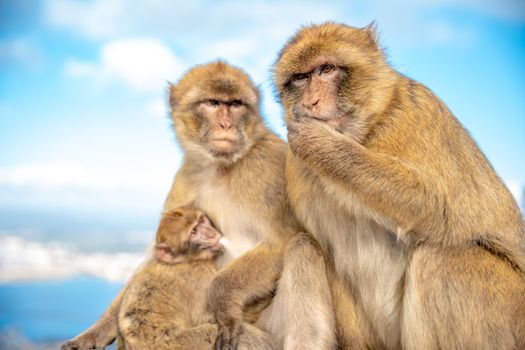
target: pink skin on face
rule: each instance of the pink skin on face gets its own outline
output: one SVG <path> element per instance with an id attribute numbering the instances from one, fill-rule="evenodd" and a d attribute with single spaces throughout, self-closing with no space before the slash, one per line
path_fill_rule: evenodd
<path id="1" fill-rule="evenodd" d="M 210 249 L 213 251 L 221 250 L 225 247 L 218 241 L 222 238 L 222 234 L 214 228 L 208 218 L 204 216 L 202 216 L 199 223 L 191 233 L 190 236 L 190 243 L 196 244 L 202 249 Z"/>

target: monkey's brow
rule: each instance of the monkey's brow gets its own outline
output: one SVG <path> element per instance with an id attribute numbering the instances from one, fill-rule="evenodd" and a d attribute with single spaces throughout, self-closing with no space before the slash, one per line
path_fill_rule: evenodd
<path id="1" fill-rule="evenodd" d="M 305 72 L 294 72 L 290 77 L 290 78 L 297 74 L 310 74 L 314 73 L 315 70 L 320 68 L 326 65 L 330 65 L 333 66 L 334 69 L 345 69 L 347 68 L 338 64 L 333 63 L 329 61 L 325 61 L 327 62 L 321 63 L 319 64 L 309 71 Z"/>
<path id="2" fill-rule="evenodd" d="M 215 100 L 219 102 L 219 103 L 223 103 L 229 105 L 236 101 L 240 102 L 241 104 L 245 104 L 244 100 L 241 98 L 230 98 L 226 99 L 217 97 L 208 97 L 210 98 L 205 98 L 197 101 L 196 103 L 198 104 L 200 103 L 204 103 L 211 100 Z"/>

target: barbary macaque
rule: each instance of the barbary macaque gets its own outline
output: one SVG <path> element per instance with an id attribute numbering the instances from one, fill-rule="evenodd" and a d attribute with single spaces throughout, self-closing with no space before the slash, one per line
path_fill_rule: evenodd
<path id="1" fill-rule="evenodd" d="M 119 332 L 123 339 L 126 350 L 177 350 L 198 349 L 207 350 L 212 349 L 217 333 L 217 326 L 209 323 L 213 318 L 207 308 L 207 289 L 217 270 L 214 260 L 223 252 L 223 246 L 220 241 L 222 235 L 214 228 L 209 219 L 203 212 L 189 207 L 181 207 L 164 214 L 157 231 L 154 258 L 136 274 L 126 289 L 119 311 Z M 239 349 L 275 349 L 271 337 L 255 327 L 247 324 L 240 339 Z"/>
<path id="2" fill-rule="evenodd" d="M 274 67 L 275 85 L 285 110 L 289 145 L 286 163 L 287 190 L 293 210 L 303 227 L 316 238 L 327 258 L 329 268 L 340 280 L 333 299 L 335 309 L 344 308 L 345 313 L 337 312 L 338 338 L 341 348 L 402 349 L 525 349 L 525 232 L 523 219 L 514 199 L 468 133 L 440 99 L 425 86 L 399 73 L 389 65 L 379 44 L 373 25 L 360 29 L 341 24 L 326 23 L 306 27 L 298 31 L 283 48 Z"/>
<path id="3" fill-rule="evenodd" d="M 176 84 L 170 86 L 171 115 L 177 140 L 184 152 L 184 161 L 176 175 L 164 206 L 164 211 L 169 211 L 181 206 L 191 206 L 204 211 L 219 231 L 224 233 L 230 243 L 228 249 L 216 260 L 218 267 L 223 268 L 211 283 L 210 310 L 220 317 L 218 347 L 234 346 L 239 342 L 245 321 L 257 321 L 257 326 L 270 333 L 280 346 L 291 348 L 295 339 L 307 339 L 312 349 L 328 348 L 324 345 L 333 343 L 333 317 L 330 294 L 328 290 L 324 260 L 319 248 L 303 239 L 299 249 L 287 248 L 289 242 L 293 242 L 299 227 L 286 199 L 284 168 L 286 144 L 265 126 L 259 112 L 260 97 L 258 89 L 243 71 L 222 61 L 192 67 Z M 117 335 L 117 316 L 123 293 L 121 292 L 97 322 L 85 332 L 63 345 L 62 349 L 89 349 L 95 347 L 102 348 L 113 341 Z M 316 283 L 315 287 L 294 284 L 294 275 L 301 272 Z M 265 305 L 271 302 L 260 315 L 247 318 L 246 308 L 257 309 L 257 305 Z M 236 289 L 242 285 L 252 285 L 257 292 L 227 293 L 229 287 Z M 307 264 L 293 255 L 302 250 L 309 253 L 311 263 Z M 286 316 L 285 310 L 291 314 L 302 314 L 301 319 Z M 295 298 L 295 292 L 300 293 L 303 298 Z M 284 267 L 284 278 L 278 279 Z M 232 260 L 242 255 L 242 261 Z M 255 266 L 246 262 L 255 262 Z"/>

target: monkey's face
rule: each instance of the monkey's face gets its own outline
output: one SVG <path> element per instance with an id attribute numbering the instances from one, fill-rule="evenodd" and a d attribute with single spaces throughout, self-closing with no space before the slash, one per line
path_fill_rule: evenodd
<path id="1" fill-rule="evenodd" d="M 215 229 L 207 216 L 202 211 L 187 207 L 182 207 L 164 214 L 158 229 L 156 240 L 156 254 L 159 260 L 168 263 L 172 263 L 187 262 L 201 260 L 210 260 L 215 258 L 225 249 L 219 241 L 222 235 L 219 231 Z"/>
<path id="2" fill-rule="evenodd" d="M 325 59 L 320 61 L 320 64 L 315 63 L 310 65 L 313 67 L 306 67 L 302 72 L 294 73 L 291 77 L 287 87 L 288 97 L 292 100 L 289 106 L 291 113 L 296 119 L 307 118 L 311 118 L 326 122 L 335 128 L 340 127 L 342 119 L 344 115 L 344 110 L 339 102 L 339 88 L 342 82 L 346 77 L 346 67 L 341 67 Z"/>
<path id="3" fill-rule="evenodd" d="M 234 97 L 233 99 L 229 96 L 223 96 L 216 94 L 211 94 L 209 97 L 197 103 L 195 107 L 195 117 L 200 121 L 199 142 L 208 154 L 215 159 L 232 159 L 237 155 L 242 153 L 246 145 L 246 135 L 245 124 L 249 117 L 248 113 L 249 109 L 243 100 Z"/>
<path id="4" fill-rule="evenodd" d="M 187 73 L 176 86 L 172 86 L 170 92 L 170 100 L 174 125 L 178 140 L 187 151 L 200 154 L 211 160 L 226 163 L 233 163 L 242 157 L 254 143 L 258 131 L 261 127 L 262 122 L 258 110 L 258 91 L 245 73 L 238 69 L 219 61 L 194 68 Z"/>
<path id="5" fill-rule="evenodd" d="M 311 118 L 325 122 L 338 131 L 358 139 L 365 131 L 363 125 L 367 124 L 371 115 L 378 112 L 384 106 L 378 101 L 382 101 L 385 82 L 389 79 L 390 70 L 376 42 L 375 34 L 371 28 L 360 29 L 338 24 L 326 23 L 305 28 L 300 31 L 285 45 L 274 67 L 274 77 L 277 90 L 285 111 L 286 120 L 288 124 Z"/>

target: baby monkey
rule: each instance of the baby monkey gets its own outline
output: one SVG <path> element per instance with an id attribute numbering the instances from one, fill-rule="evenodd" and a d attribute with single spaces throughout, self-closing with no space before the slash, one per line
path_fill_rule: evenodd
<path id="1" fill-rule="evenodd" d="M 124 340 L 126 349 L 173 349 L 177 339 L 185 336 L 184 330 L 208 323 L 212 315 L 206 312 L 206 291 L 211 280 L 217 271 L 213 260 L 224 250 L 219 240 L 222 236 L 212 225 L 210 221 L 201 211 L 186 207 L 180 207 L 163 215 L 156 236 L 154 257 L 146 268 L 140 271 L 126 291 L 119 313 L 119 330 Z"/>
<path id="2" fill-rule="evenodd" d="M 187 207 L 180 207 L 163 215 L 156 235 L 155 256 L 144 269 L 140 270 L 126 290 L 119 312 L 118 322 L 120 335 L 123 339 L 126 350 L 169 349 L 212 349 L 217 333 L 217 325 L 210 323 L 212 316 L 207 310 L 207 292 L 210 282 L 217 272 L 215 260 L 225 249 L 220 241 L 222 234 L 214 228 L 210 220 L 202 211 Z M 266 333 L 247 324 L 239 347 L 247 349 L 273 349 L 272 341 Z"/>

